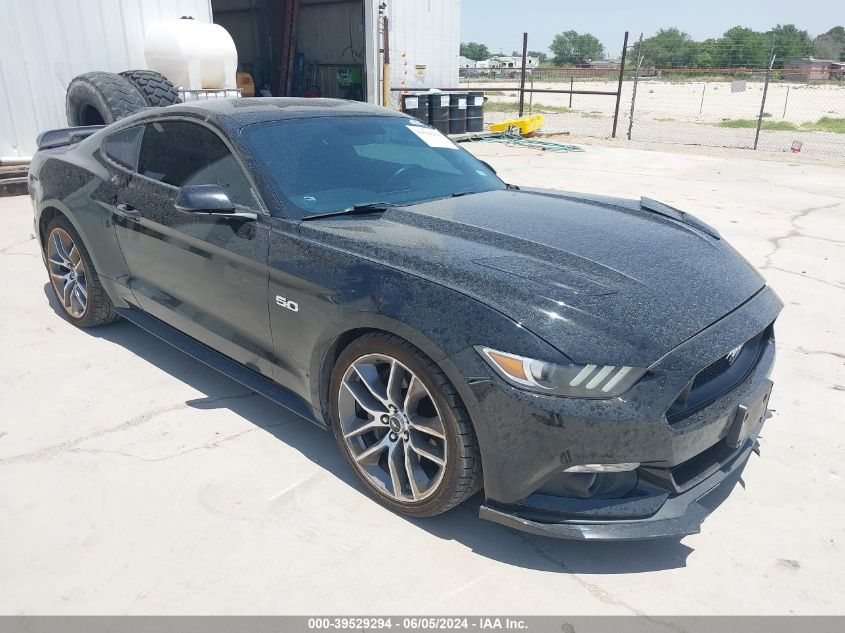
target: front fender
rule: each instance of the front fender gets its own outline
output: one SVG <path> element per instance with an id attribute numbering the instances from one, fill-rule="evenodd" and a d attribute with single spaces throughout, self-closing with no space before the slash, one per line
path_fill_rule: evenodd
<path id="1" fill-rule="evenodd" d="M 449 358 L 473 345 L 485 345 L 529 356 L 567 362 L 562 354 L 516 322 L 485 304 L 447 287 L 393 268 L 317 244 L 306 245 L 308 256 L 295 254 L 298 241 L 291 239 L 280 249 L 271 251 L 271 297 L 277 287 L 296 283 L 299 287 L 284 290 L 299 300 L 299 311 L 273 310 L 274 339 L 278 331 L 291 331 L 299 324 L 296 337 L 290 337 L 282 354 L 289 358 L 301 357 L 306 363 L 308 397 L 317 418 L 328 422 L 328 388 L 334 363 L 344 347 L 360 335 L 375 330 L 394 334 L 410 342 L 437 363 L 455 386 L 471 413 L 479 409 L 470 403 L 474 397 L 470 384 L 473 378 L 489 378 L 489 376 L 466 376 Z M 300 262 L 295 280 L 282 272 L 273 256 L 282 251 Z M 473 419 L 483 458 L 488 435 L 484 420 Z"/>

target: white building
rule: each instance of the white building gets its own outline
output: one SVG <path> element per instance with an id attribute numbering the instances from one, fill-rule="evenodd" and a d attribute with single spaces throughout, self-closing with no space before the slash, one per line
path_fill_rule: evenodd
<path id="1" fill-rule="evenodd" d="M 521 68 L 522 64 L 522 56 L 496 56 L 491 61 L 495 60 L 496 64 L 495 66 L 491 65 L 491 68 Z M 531 56 L 527 56 L 526 61 L 526 68 L 535 68 L 539 63 L 539 59 Z"/>
<path id="2" fill-rule="evenodd" d="M 492 57 L 486 60 L 481 60 L 476 63 L 476 68 L 481 69 L 521 69 L 522 65 L 522 56 L 505 56 L 501 55 Z M 530 69 L 539 66 L 539 59 L 531 56 L 527 56 L 526 61 L 526 67 Z"/>
<path id="3" fill-rule="evenodd" d="M 389 19 L 390 85 L 395 89 L 421 89 L 457 86 L 460 24 L 460 0 L 222 0 L 75 0 L 0 0 L 0 147 L 0 156 L 30 156 L 35 150 L 35 138 L 43 130 L 67 126 L 64 101 L 66 87 L 74 76 L 94 70 L 115 72 L 146 67 L 143 54 L 145 31 L 155 22 L 189 16 L 201 22 L 217 22 L 231 33 L 238 52 L 239 69 L 252 74 L 257 91 L 266 87 L 272 95 L 299 94 L 316 91 L 323 96 L 355 98 L 381 104 L 383 56 L 382 14 Z"/>
<path id="4" fill-rule="evenodd" d="M 472 68 L 476 68 L 477 64 L 476 60 L 473 60 L 463 56 L 459 56 L 458 59 L 459 68 L 461 69 Z"/>

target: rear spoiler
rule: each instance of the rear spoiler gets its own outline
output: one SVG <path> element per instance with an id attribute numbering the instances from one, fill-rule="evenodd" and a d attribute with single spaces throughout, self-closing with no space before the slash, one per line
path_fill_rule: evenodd
<path id="1" fill-rule="evenodd" d="M 94 125 L 90 126 L 83 126 L 46 131 L 40 134 L 37 139 L 37 146 L 38 150 L 50 149 L 75 144 L 97 132 L 105 127 L 104 125 Z"/>

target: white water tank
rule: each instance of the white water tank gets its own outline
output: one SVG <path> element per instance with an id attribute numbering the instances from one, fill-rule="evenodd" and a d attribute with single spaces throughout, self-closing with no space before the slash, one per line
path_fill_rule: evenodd
<path id="1" fill-rule="evenodd" d="M 147 68 L 159 72 L 165 76 L 178 88 L 186 90 L 236 89 L 237 52 L 233 39 L 225 29 L 217 24 L 200 22 L 184 17 L 179 20 L 157 22 L 149 28 L 145 39 L 144 52 Z"/>

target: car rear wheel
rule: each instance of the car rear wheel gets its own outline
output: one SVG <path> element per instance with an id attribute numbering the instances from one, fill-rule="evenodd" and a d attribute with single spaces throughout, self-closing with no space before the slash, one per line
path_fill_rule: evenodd
<path id="1" fill-rule="evenodd" d="M 481 488 L 481 463 L 475 435 L 467 413 L 450 381 L 433 361 L 406 341 L 393 335 L 378 333 L 364 336 L 348 346 L 338 360 L 332 376 L 330 403 L 334 435 L 345 457 L 370 494 L 383 505 L 397 512 L 414 516 L 432 516 L 446 511 L 462 502 Z"/>
<path id="2" fill-rule="evenodd" d="M 89 256 L 73 226 L 62 216 L 51 222 L 47 229 L 44 247 L 46 263 L 53 292 L 64 313 L 71 322 L 80 327 L 88 327 L 106 324 L 120 318 L 113 310 L 111 302 L 103 289 Z"/>

